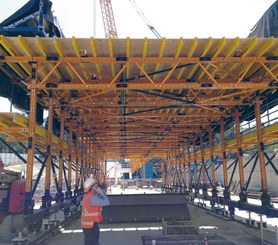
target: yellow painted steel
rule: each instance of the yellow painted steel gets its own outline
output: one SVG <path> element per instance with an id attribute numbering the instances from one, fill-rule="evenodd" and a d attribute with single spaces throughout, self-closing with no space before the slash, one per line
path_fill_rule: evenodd
<path id="1" fill-rule="evenodd" d="M 143 43 L 142 56 L 144 59 L 147 55 L 148 49 L 148 40 L 145 36 Z M 145 64 L 144 63 L 140 65 L 142 69 L 140 72 L 140 75 L 144 74 L 142 72 L 143 69 L 144 71 L 144 66 Z"/>
<path id="2" fill-rule="evenodd" d="M 1 37 L 2 46 L 0 63 L 9 65 L 29 86 L 25 88 L 36 90 L 53 90 L 57 96 L 53 105 L 56 113 L 60 114 L 61 105 L 59 97 L 67 101 L 66 107 L 73 110 L 77 109 L 79 115 L 93 115 L 82 118 L 82 128 L 76 125 L 76 116 L 68 125 L 79 127 L 74 131 L 91 130 L 98 138 L 98 144 L 104 148 L 106 158 L 117 153 L 121 147 L 116 145 L 121 140 L 119 127 L 121 102 L 119 96 L 123 90 L 128 91 L 125 117 L 134 120 L 134 125 L 130 128 L 131 122 L 127 123 L 127 140 L 134 138 L 136 132 L 135 127 L 143 123 L 152 127 L 153 131 L 162 135 L 160 140 L 152 141 L 151 145 L 144 144 L 143 139 L 137 147 L 134 143 L 127 143 L 127 150 L 129 155 L 142 160 L 142 153 L 146 149 L 151 149 L 148 156 L 161 156 L 171 149 L 176 149 L 179 143 L 178 136 L 186 138 L 191 136 L 187 127 L 191 124 L 201 125 L 205 128 L 209 126 L 211 122 L 217 124 L 221 116 L 228 117 L 229 113 L 224 113 L 212 106 L 222 106 L 229 112 L 236 105 L 249 105 L 250 96 L 256 91 L 262 91 L 266 89 L 273 91 L 278 87 L 269 83 L 277 79 L 277 71 L 278 61 L 268 57 L 277 56 L 278 48 L 278 42 L 276 38 L 229 39 L 225 38 L 219 39 L 169 39 L 155 40 L 146 38 L 141 40 L 128 38 L 123 40 L 99 39 L 79 39 L 74 37 L 70 39 L 44 38 Z M 9 136 L 19 139 L 27 136 L 28 120 L 18 119 L 21 124 L 12 123 Z M 39 67 L 38 73 L 41 83 L 35 86 L 30 85 L 30 73 L 22 70 L 24 66 L 30 68 L 29 61 L 37 62 Z M 260 68 L 266 73 L 262 82 L 258 82 L 258 76 L 246 83 L 241 82 L 245 77 L 255 73 Z M 40 144 L 45 143 L 46 131 L 35 124 L 36 143 Z M 242 147 L 247 149 L 252 146 L 256 145 L 256 137 L 246 139 L 242 135 Z M 135 77 L 124 87 L 119 86 L 120 77 L 125 71 L 128 77 Z M 227 141 L 226 148 L 227 152 L 236 151 L 235 141 Z M 277 133 L 264 134 L 264 142 L 270 142 L 274 139 Z M 57 152 L 59 142 L 57 137 L 53 137 L 54 150 Z M 212 153 L 218 156 L 221 152 L 221 147 L 215 146 Z M 97 150 L 95 162 L 103 159 L 102 152 Z M 108 136 L 104 133 L 105 127 L 109 128 L 111 143 L 107 140 Z M 79 51 L 87 49 L 91 49 L 86 56 L 81 56 Z M 60 72 L 66 79 L 70 78 L 70 83 L 62 82 Z M 154 128 L 163 124 L 165 131 L 161 132 Z M 172 124 L 177 120 L 176 126 L 180 127 L 176 133 Z M 44 94 L 43 99 L 47 108 L 48 96 Z M 97 75 L 95 80 L 88 76 L 89 72 Z M 193 117 L 189 117 L 193 113 L 200 116 L 198 121 Z M 204 156 L 210 156 L 209 149 L 204 149 Z M 198 151 L 196 155 L 198 162 L 201 157 Z M 196 74 L 193 81 L 186 80 Z M 72 96 L 73 90 L 77 90 L 77 95 Z M 156 71 L 161 73 L 154 75 L 148 75 Z M 140 93 L 136 90 L 146 91 L 151 93 Z M 186 65 L 185 67 L 177 69 L 178 65 Z M 56 52 L 49 50 L 54 45 Z M 3 65 L 0 70 L 8 71 Z M 159 96 L 151 95 L 155 91 Z M 167 96 L 174 100 L 169 102 Z M 220 73 L 219 79 L 214 78 Z M 143 110 L 154 109 L 149 112 Z M 84 135 L 80 143 L 84 142 Z M 193 99 L 195 103 L 189 104 Z M 87 166 L 89 161 L 85 159 Z"/>
<path id="3" fill-rule="evenodd" d="M 112 38 L 109 38 L 108 48 L 109 50 L 109 55 L 111 58 L 114 57 L 113 42 Z M 111 64 L 111 69 L 112 77 L 115 77 L 115 68 L 114 64 Z"/>
<path id="4" fill-rule="evenodd" d="M 213 57 L 217 57 L 221 51 L 222 51 L 226 44 L 226 39 L 224 36 L 217 44 L 216 48 L 214 52 Z M 217 70 L 218 69 L 214 69 L 211 73 L 212 76 L 214 76 Z M 198 79 L 201 79 L 204 74 L 204 70 L 198 77 Z M 204 67 L 206 68 L 207 70 L 209 66 L 210 65 L 208 65 Z"/>
<path id="5" fill-rule="evenodd" d="M 193 56 L 194 52 L 197 47 L 198 43 L 198 39 L 196 36 L 191 43 L 191 44 L 187 52 L 187 57 L 190 58 Z M 183 68 L 181 68 L 178 73 L 177 78 L 179 80 L 183 74 L 185 69 L 185 67 Z"/>
<path id="6" fill-rule="evenodd" d="M 253 38 L 248 42 L 246 46 L 241 49 L 243 50 L 239 50 L 241 58 L 242 57 L 246 57 L 256 46 L 258 42 L 258 39 L 255 37 Z M 233 65 L 229 69 L 230 72 L 235 69 L 238 65 L 237 63 Z M 244 71 L 245 69 L 247 65 L 248 64 L 242 64 L 241 67 Z M 239 75 L 242 73 L 240 72 L 236 73 Z M 225 79 L 225 76 L 224 77 Z"/>
<path id="7" fill-rule="evenodd" d="M 161 41 L 158 53 L 158 57 L 162 57 L 164 53 L 166 42 L 166 38 L 163 37 L 161 40 Z M 158 71 L 158 70 L 160 66 L 160 65 L 161 64 L 157 63 L 154 70 L 155 72 Z M 154 75 L 153 78 L 154 80 L 156 77 L 156 75 Z"/>
<path id="8" fill-rule="evenodd" d="M 130 58 L 131 46 L 130 42 L 130 38 L 127 38 L 126 41 L 126 57 L 129 58 Z M 126 71 L 126 78 L 129 78 L 130 72 L 130 68 L 131 67 L 127 66 Z"/>
<path id="9" fill-rule="evenodd" d="M 26 54 L 30 57 L 34 56 L 33 52 L 27 43 L 22 36 L 18 36 L 18 45 L 23 49 Z"/>
<path id="10" fill-rule="evenodd" d="M 21 130 L 29 127 L 29 120 L 23 116 L 17 113 L 0 113 L 0 126 L 5 127 L 11 128 L 12 131 L 14 128 L 14 133 L 18 135 L 20 137 L 24 135 L 27 140 L 27 134 L 19 134 L 17 133 L 21 133 L 16 130 L 17 129 L 23 128 Z M 42 140 L 46 140 L 47 138 L 47 130 L 46 130 L 42 127 L 38 125 L 35 125 L 35 133 L 38 138 Z M 59 139 L 56 135 L 52 135 L 52 143 L 56 145 L 60 144 L 59 143 Z M 68 148 L 68 143 L 64 142 L 64 147 Z"/>
<path id="11" fill-rule="evenodd" d="M 247 134 L 241 136 L 242 147 L 244 151 L 245 150 L 252 149 L 257 143 L 256 138 L 257 140 L 257 135 L 256 131 L 254 131 Z M 267 143 L 269 143 L 269 144 L 273 142 L 277 139 L 276 136 L 278 132 L 278 123 L 276 123 L 269 126 L 264 127 L 263 130 L 263 136 Z M 236 143 L 236 138 L 226 141 L 226 148 L 228 153 L 234 152 L 236 151 L 237 141 Z M 215 145 L 214 148 L 214 155 L 219 156 L 221 155 L 221 149 L 222 145 Z M 209 148 L 205 148 L 204 153 L 205 159 L 209 159 L 210 155 L 210 153 Z M 201 153 L 199 150 L 196 155 L 197 160 L 201 162 Z M 192 160 L 193 156 L 193 153 L 192 152 L 189 156 Z M 271 135 L 273 135 L 276 137 L 271 137 Z"/>
<path id="12" fill-rule="evenodd" d="M 64 51 L 58 38 L 55 37 L 53 42 L 53 46 L 54 46 L 59 56 L 59 57 L 63 58 L 65 56 Z M 66 65 L 66 70 L 67 70 L 72 80 L 73 78 L 74 80 L 74 75 L 70 68 L 67 66 Z"/>
<path id="13" fill-rule="evenodd" d="M 75 53 L 77 57 L 81 57 L 80 51 L 81 53 L 81 51 L 77 41 L 75 37 L 72 37 L 72 45 L 74 49 Z M 89 79 L 88 74 L 87 74 L 85 65 L 81 63 L 80 65 L 83 71 L 83 74 L 86 79 Z"/>
<path id="14" fill-rule="evenodd" d="M 0 35 L 0 43 L 5 49 L 7 53 L 8 51 L 8 54 L 12 56 L 16 56 L 16 55 L 12 47 L 12 46 L 3 35 Z M 25 77 L 24 72 L 21 71 L 16 65 L 12 64 L 8 64 L 21 78 L 23 78 Z M 26 65 L 23 64 L 23 67 L 25 71 L 29 74 L 30 74 L 30 69 L 26 68 Z"/>
<path id="15" fill-rule="evenodd" d="M 90 40 L 90 44 L 93 56 L 95 59 L 98 56 L 97 53 L 95 42 L 93 37 L 91 37 Z M 102 80 L 102 77 L 100 65 L 97 63 L 95 64 L 96 68 L 99 81 L 100 80 Z"/>
<path id="16" fill-rule="evenodd" d="M 37 36 L 36 39 L 36 44 L 38 48 L 43 56 L 43 57 L 47 57 L 48 56 L 47 53 L 46 48 L 43 41 L 41 40 L 43 39 Z M 55 69 L 54 72 L 57 78 L 60 79 L 62 78 L 59 72 Z M 54 66 L 52 65 L 51 65 L 52 67 Z"/>
<path id="17" fill-rule="evenodd" d="M 202 57 L 206 56 L 206 55 L 210 48 L 213 42 L 211 36 L 206 42 L 205 46 L 204 44 L 204 49 L 201 54 L 200 57 Z M 192 77 L 196 70 L 198 66 L 196 65 L 195 64 L 188 76 L 190 78 Z"/>

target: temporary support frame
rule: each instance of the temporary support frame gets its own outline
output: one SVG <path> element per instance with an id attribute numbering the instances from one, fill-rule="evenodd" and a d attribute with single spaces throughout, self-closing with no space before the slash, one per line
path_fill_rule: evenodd
<path id="1" fill-rule="evenodd" d="M 237 152 L 239 165 L 241 170 L 241 187 L 243 187 L 242 166 L 239 152 L 246 144 L 249 149 L 258 143 L 264 195 L 267 196 L 267 179 L 265 175 L 264 144 L 272 142 L 276 132 L 262 133 L 258 100 L 255 104 L 257 125 L 257 135 L 241 136 L 237 132 L 237 139 L 232 143 L 225 138 L 225 124 L 232 116 L 236 107 L 244 111 L 247 106 L 251 106 L 257 94 L 261 96 L 271 96 L 277 88 L 277 42 L 276 38 L 262 39 L 240 39 L 202 40 L 197 38 L 183 42 L 179 40 L 110 40 L 100 40 L 92 38 L 86 40 L 76 39 L 40 39 L 12 38 L 1 36 L 0 43 L 1 58 L 0 63 L 4 64 L 3 69 L 8 72 L 5 66 L 12 70 L 28 85 L 24 88 L 31 91 L 30 115 L 29 124 L 10 129 L 4 126 L 0 130 L 19 139 L 28 133 L 29 140 L 26 192 L 31 191 L 30 182 L 32 175 L 34 145 L 41 137 L 35 137 L 35 115 L 34 111 L 38 93 L 40 93 L 39 101 L 47 107 L 52 103 L 55 114 L 65 122 L 65 126 L 72 129 L 77 136 L 76 157 L 76 174 L 75 189 L 82 185 L 91 163 L 87 157 L 91 150 L 90 141 L 94 142 L 93 148 L 94 154 L 93 168 L 94 174 L 103 170 L 103 159 L 116 158 L 127 157 L 146 160 L 150 157 L 160 157 L 165 158 L 169 155 L 167 170 L 167 183 L 170 187 L 174 182 L 182 186 L 181 166 L 184 152 L 179 152 L 183 144 L 188 144 L 187 180 L 189 188 L 195 182 L 195 192 L 199 193 L 199 183 L 202 175 L 204 181 L 207 175 L 206 160 L 210 158 L 213 186 L 216 181 L 215 176 L 214 157 L 222 156 L 225 191 L 225 199 L 229 197 L 228 189 L 229 185 L 226 156 L 230 153 Z M 65 131 L 60 128 L 60 149 L 59 190 L 62 186 L 64 166 L 64 161 L 69 154 L 61 142 L 61 135 Z M 213 145 L 212 140 L 220 123 L 221 145 Z M 205 131 L 209 130 L 209 149 L 204 149 Z M 88 51 L 86 56 L 77 55 L 76 46 Z M 133 47 L 132 56 L 126 55 L 128 48 Z M 17 41 L 24 41 L 26 45 L 17 47 Z M 30 208 L 30 199 L 26 198 L 26 209 Z M 194 178 L 191 178 L 191 165 L 194 165 Z M 54 96 L 51 103 L 49 97 L 50 90 Z M 154 47 L 162 47 L 156 55 Z M 136 165 L 132 171 L 136 171 L 141 164 Z M 69 188 L 70 178 L 69 173 L 67 179 Z M 264 205 L 269 203 L 265 197 Z M 197 152 L 196 145 L 202 150 Z M 87 71 L 93 71 L 93 77 Z M 56 74 L 63 74 L 63 79 Z M 31 55 L 25 52 L 30 49 Z M 53 149 L 53 156 L 57 150 Z M 180 44 L 187 43 L 186 47 Z M 70 51 L 73 46 L 74 52 Z M 255 142 L 255 137 L 259 143 Z"/>

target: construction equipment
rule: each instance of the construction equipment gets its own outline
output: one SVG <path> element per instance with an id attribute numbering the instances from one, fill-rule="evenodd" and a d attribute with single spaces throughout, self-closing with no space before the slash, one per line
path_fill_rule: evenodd
<path id="1" fill-rule="evenodd" d="M 139 7 L 135 1 L 136 0 L 129 0 L 130 2 L 133 6 L 142 19 L 157 38 L 161 38 L 161 36 L 158 32 L 153 25 L 151 25 L 150 21 L 148 19 Z"/>
<path id="2" fill-rule="evenodd" d="M 106 38 L 110 38 L 108 37 L 114 38 L 118 38 L 117 33 L 114 16 L 112 6 L 111 0 L 100 0 L 100 4 L 102 15 Z"/>
<path id="3" fill-rule="evenodd" d="M 1 165 L 0 174 L 0 223 L 1 221 L 0 228 L 0 241 L 9 241 L 13 237 L 12 230 L 12 214 L 18 214 L 22 212 L 22 208 L 25 196 L 25 180 L 21 178 L 21 174 L 17 172 L 6 170 L 3 167 L 4 165 L 0 157 L 0 167 Z"/>
<path id="4" fill-rule="evenodd" d="M 113 11 L 111 0 L 100 0 L 100 4 L 102 15 L 105 33 L 106 38 L 118 38 L 115 21 Z M 157 38 L 161 38 L 161 36 L 148 19 L 139 7 L 135 1 L 136 0 L 129 0 L 139 15 L 146 24 L 148 27 L 154 34 Z"/>

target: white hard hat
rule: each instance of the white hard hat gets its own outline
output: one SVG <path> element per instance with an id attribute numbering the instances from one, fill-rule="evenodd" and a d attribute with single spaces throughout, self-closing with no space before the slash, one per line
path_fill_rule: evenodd
<path id="1" fill-rule="evenodd" d="M 93 185 L 96 184 L 96 180 L 93 178 L 89 178 L 85 180 L 83 184 L 84 191 L 85 193 L 88 192 Z"/>

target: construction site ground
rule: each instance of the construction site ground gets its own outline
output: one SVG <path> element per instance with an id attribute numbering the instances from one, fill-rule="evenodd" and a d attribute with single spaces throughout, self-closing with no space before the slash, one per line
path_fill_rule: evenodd
<path id="1" fill-rule="evenodd" d="M 256 245 L 262 244 L 261 239 L 261 233 L 260 229 L 246 225 L 236 221 L 233 221 L 227 217 L 215 214 L 209 211 L 192 205 L 188 205 L 190 212 L 193 224 L 199 228 L 199 234 L 216 234 L 238 245 Z M 141 237 L 143 236 L 162 235 L 162 223 L 118 223 L 114 224 L 100 224 L 101 233 L 100 242 L 103 245 L 142 245 Z M 71 224 L 70 226 L 62 228 L 60 233 L 48 238 L 43 244 L 60 245 L 83 244 L 83 234 L 80 225 L 80 218 Z M 160 190 L 155 188 L 135 189 L 132 188 L 122 189 L 118 187 L 112 187 L 111 190 L 112 194 L 117 194 L 124 193 L 122 194 L 147 193 L 158 193 L 159 195 Z M 277 239 L 274 232 L 265 229 L 263 232 L 265 243 L 263 244 L 276 244 Z"/>

